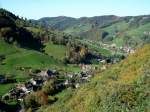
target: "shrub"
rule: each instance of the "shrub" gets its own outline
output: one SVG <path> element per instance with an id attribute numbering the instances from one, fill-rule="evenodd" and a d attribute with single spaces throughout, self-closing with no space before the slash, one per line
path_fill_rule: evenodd
<path id="1" fill-rule="evenodd" d="M 42 91 L 38 91 L 38 92 L 33 93 L 26 96 L 25 101 L 25 105 L 27 108 L 32 107 L 30 108 L 35 108 L 40 106 L 48 104 L 48 95 L 46 94 Z"/>
<path id="2" fill-rule="evenodd" d="M 50 95 L 54 94 L 56 90 L 55 86 L 55 82 L 54 79 L 50 79 L 52 80 L 47 81 L 42 88 L 42 91 L 47 94 L 51 94 Z"/>

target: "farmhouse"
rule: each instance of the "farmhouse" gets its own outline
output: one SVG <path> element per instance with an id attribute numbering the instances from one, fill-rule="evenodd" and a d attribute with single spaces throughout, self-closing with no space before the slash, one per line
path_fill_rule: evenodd
<path id="1" fill-rule="evenodd" d="M 56 71 L 48 70 L 44 70 L 37 74 L 37 77 L 41 77 L 45 82 L 48 78 L 52 78 L 55 77 L 58 73 Z"/>

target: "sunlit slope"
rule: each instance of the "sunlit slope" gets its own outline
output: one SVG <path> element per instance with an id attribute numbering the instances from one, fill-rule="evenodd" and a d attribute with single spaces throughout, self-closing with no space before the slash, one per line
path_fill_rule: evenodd
<path id="1" fill-rule="evenodd" d="M 85 85 L 84 85 L 79 89 L 74 92 L 73 92 L 69 90 L 65 91 L 59 95 L 60 99 L 55 103 L 50 106 L 44 107 L 43 106 L 42 111 L 49 112 L 49 111 L 56 112 L 63 112 L 61 111 L 68 112 L 118 112 L 148 112 L 149 108 L 148 103 L 150 100 L 149 91 L 150 81 L 149 83 L 150 77 L 149 78 L 150 69 L 149 71 L 150 65 L 150 45 L 146 45 L 141 49 L 137 50 L 136 54 L 131 55 L 125 60 L 113 66 L 109 69 L 101 73 L 96 74 L 96 75 L 92 80 L 91 82 Z"/>

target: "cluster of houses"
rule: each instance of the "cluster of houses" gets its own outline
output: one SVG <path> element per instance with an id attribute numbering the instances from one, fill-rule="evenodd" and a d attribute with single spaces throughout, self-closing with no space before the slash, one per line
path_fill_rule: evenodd
<path id="1" fill-rule="evenodd" d="M 80 87 L 81 84 L 85 83 L 90 81 L 90 78 L 95 74 L 91 74 L 88 72 L 82 72 L 78 73 L 74 73 L 70 74 L 66 80 L 65 79 L 64 86 L 68 88 L 69 87 L 76 88 Z"/>
<path id="2" fill-rule="evenodd" d="M 131 54 L 135 53 L 135 49 L 132 48 L 128 46 L 121 47 L 117 47 L 116 44 L 115 45 L 114 43 L 110 45 L 106 44 L 100 44 L 105 48 L 110 49 L 114 51 L 119 51 L 124 53 Z"/>
<path id="3" fill-rule="evenodd" d="M 119 49 L 124 52 L 128 54 L 132 54 L 135 53 L 135 49 L 134 49 L 130 47 L 126 46 L 124 47 L 120 47 Z"/>
<path id="4" fill-rule="evenodd" d="M 77 73 L 71 73 L 67 74 L 67 78 L 68 77 L 66 81 L 65 79 L 64 85 L 68 87 L 71 87 L 76 88 L 80 87 L 80 85 L 84 83 L 89 82 L 91 77 L 93 77 L 95 73 L 94 73 L 96 69 L 97 68 L 91 65 L 80 64 L 79 66 L 81 67 L 81 72 Z"/>
<path id="5" fill-rule="evenodd" d="M 53 70 L 44 70 L 35 74 L 31 79 L 24 83 L 20 83 L 16 84 L 14 88 L 9 91 L 9 92 L 2 96 L 2 100 L 17 99 L 19 101 L 23 101 L 26 95 L 30 94 L 30 93 L 35 91 L 40 90 L 47 80 L 58 77 L 60 75 L 57 71 Z M 91 81 L 88 79 L 94 75 L 94 72 L 93 72 L 95 68 L 90 65 L 86 65 L 82 64 L 83 65 L 80 65 L 82 72 L 76 73 L 66 73 L 66 77 L 64 81 L 56 85 L 56 87 L 62 86 L 66 88 L 71 87 L 76 88 L 80 87 L 80 84 L 85 83 Z M 3 77 L 0 77 L 0 82 L 4 82 L 5 81 Z"/>
<path id="6" fill-rule="evenodd" d="M 2 100 L 15 99 L 20 100 L 18 101 L 22 101 L 26 95 L 27 95 L 34 91 L 40 90 L 45 82 L 49 79 L 55 77 L 57 77 L 55 76 L 59 74 L 55 71 L 47 70 L 43 71 L 42 71 L 38 73 L 33 77 L 31 79 L 24 83 L 20 83 L 16 84 L 14 88 L 9 91 L 9 92 L 2 96 Z M 2 79 L 1 81 L 3 81 Z"/>
<path id="7" fill-rule="evenodd" d="M 3 95 L 2 99 L 5 100 L 12 98 L 10 99 L 17 99 L 18 101 L 22 101 L 25 97 L 26 95 L 30 94 L 30 93 L 35 91 L 40 90 L 47 80 L 51 79 L 52 78 L 57 78 L 61 75 L 55 70 L 38 70 L 38 72 L 34 73 L 34 74 L 31 79 L 24 83 L 20 83 L 16 84 L 16 86 L 7 93 L 8 94 Z M 75 88 L 79 88 L 81 84 L 85 83 L 90 81 L 90 78 L 94 76 L 95 73 L 98 68 L 92 65 L 88 64 L 89 65 L 84 64 L 80 64 L 81 72 L 75 73 L 66 73 L 62 75 L 66 77 L 65 78 L 62 82 L 57 84 L 56 87 L 62 87 L 62 86 L 66 88 L 72 87 Z M 107 69 L 106 59 L 99 59 L 99 62 L 102 63 L 102 67 L 99 69 L 102 71 L 106 69 Z M 9 80 L 2 76 L 0 76 L 0 83 L 4 83 Z"/>
<path id="8" fill-rule="evenodd" d="M 150 30 L 149 32 L 145 31 L 143 33 L 145 34 L 143 35 L 150 36 Z"/>
<path id="9" fill-rule="evenodd" d="M 79 65 L 81 68 L 82 72 L 77 75 L 78 74 L 72 75 L 68 75 L 71 76 L 70 78 L 74 77 L 72 76 L 80 77 L 81 80 L 84 79 L 86 79 L 87 82 L 89 78 L 92 77 L 93 73 L 90 71 L 95 71 L 96 69 L 94 66 L 90 65 L 81 64 Z M 117 52 L 117 51 L 128 54 L 132 54 L 135 53 L 135 49 L 132 48 L 127 46 L 121 47 L 117 47 L 116 44 L 110 44 L 112 45 L 101 43 L 99 43 L 100 46 L 106 49 L 112 50 Z M 109 59 L 105 58 L 101 58 L 97 59 L 100 64 L 101 62 L 102 66 L 100 69 L 101 70 L 106 70 L 108 67 L 106 63 L 109 63 L 108 61 L 111 61 L 109 62 L 113 64 L 114 64 L 120 61 L 120 59 L 118 57 L 114 58 L 116 57 Z M 92 44 L 93 41 L 88 40 L 86 40 Z M 67 79 L 65 84 L 68 84 L 69 82 Z M 77 83 L 78 85 L 81 83 Z M 79 81 L 81 82 L 83 81 Z"/>

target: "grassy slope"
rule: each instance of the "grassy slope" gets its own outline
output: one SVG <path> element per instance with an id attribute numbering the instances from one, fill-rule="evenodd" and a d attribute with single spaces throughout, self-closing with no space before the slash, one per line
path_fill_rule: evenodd
<path id="1" fill-rule="evenodd" d="M 56 60 L 59 59 L 64 56 L 65 51 L 66 53 L 66 48 L 63 46 L 56 45 L 50 44 L 46 48 L 48 53 L 52 54 L 56 59 L 55 59 L 52 57 L 39 52 L 33 50 L 29 50 L 21 48 L 15 47 L 14 45 L 10 45 L 2 41 L 0 41 L 0 54 L 5 54 L 6 58 L 3 62 L 4 64 L 5 65 L 0 65 L 0 72 L 2 73 L 6 73 L 10 74 L 14 72 L 16 72 L 16 68 L 19 67 L 31 67 L 32 69 L 43 68 L 56 68 L 65 70 L 77 69 L 75 66 L 75 69 L 73 65 L 64 66 L 61 61 Z M 53 53 L 49 53 L 51 52 L 53 52 Z"/>
<path id="2" fill-rule="evenodd" d="M 19 67 L 31 67 L 33 69 L 49 67 L 57 65 L 62 65 L 59 62 L 53 59 L 48 56 L 43 54 L 36 51 L 23 49 L 22 48 L 18 48 L 13 45 L 10 45 L 2 41 L 0 41 L 0 54 L 4 54 L 6 57 L 5 61 L 4 59 L 3 61 L 3 65 L 0 65 L 0 74 L 5 75 L 9 75 L 13 77 L 19 81 L 24 81 L 30 78 L 26 71 L 17 69 Z M 4 88 L 2 89 L 0 89 L 0 90 L 4 90 L 0 92 L 0 94 L 6 93 L 13 85 L 14 84 L 7 84 L 5 85 L 0 85 L 0 88 Z"/>
<path id="3" fill-rule="evenodd" d="M 16 46 L 5 44 L 7 43 L 1 42 L 4 44 L 0 46 L 1 47 L 0 50 L 1 53 L 6 55 L 6 59 L 3 61 L 4 65 L 1 65 L 2 68 L 6 68 L 6 70 L 4 69 L 1 71 L 7 71 L 12 70 L 12 68 L 16 69 L 14 68 L 18 66 L 24 67 L 27 67 L 38 68 L 47 66 L 53 64 L 55 64 L 60 63 L 50 57 L 39 52 L 32 50 L 28 50 L 20 48 L 14 47 Z M 6 51 L 4 50 L 7 49 Z"/>
<path id="4" fill-rule="evenodd" d="M 98 52 L 98 53 L 103 55 L 106 56 L 110 56 L 112 53 L 110 50 L 102 48 L 95 42 L 93 43 L 91 43 L 83 39 L 84 40 L 76 40 L 86 45 L 88 45 L 89 48 L 94 50 Z M 95 44 L 94 45 L 94 43 L 95 43 Z"/>
<path id="5" fill-rule="evenodd" d="M 51 56 L 52 56 L 57 59 L 59 60 L 63 60 L 61 59 L 65 58 L 67 50 L 66 46 L 60 45 L 56 45 L 50 42 L 48 44 L 47 42 L 45 49 L 45 53 L 46 53 Z"/>
<path id="6" fill-rule="evenodd" d="M 15 86 L 16 85 L 11 83 L 9 84 L 0 85 L 0 91 L 1 89 L 0 93 L 0 96 L 6 94 L 6 92 L 7 92 Z"/>
<path id="7" fill-rule="evenodd" d="M 57 45 L 50 42 L 48 43 L 46 43 L 45 52 L 46 53 L 50 56 L 51 56 L 55 59 L 59 61 L 61 61 L 65 58 L 66 54 L 68 51 L 67 47 L 63 45 Z M 80 71 L 80 68 L 78 66 L 74 65 L 70 65 L 64 66 L 64 65 L 60 67 L 57 67 L 60 69 L 61 67 L 61 70 L 66 71 L 76 72 Z"/>
<path id="8" fill-rule="evenodd" d="M 101 30 L 109 32 L 109 36 L 110 34 L 113 38 L 114 36 L 114 38 L 113 42 L 117 44 L 116 45 L 120 46 L 125 45 L 125 41 L 124 40 L 126 37 L 127 36 L 131 37 L 132 40 L 134 40 L 134 42 L 141 43 L 141 39 L 140 39 L 144 34 L 144 32 L 149 32 L 150 24 L 150 23 L 144 24 L 146 25 L 141 25 L 141 26 L 134 28 L 136 27 L 130 27 L 129 24 L 124 21 L 120 21 L 122 22 L 118 22 L 114 24 L 113 24 L 110 26 L 104 28 Z M 115 31 L 119 31 L 119 35 L 118 33 L 117 38 L 115 32 Z"/>
<path id="9" fill-rule="evenodd" d="M 64 71 L 72 71 L 76 72 L 81 70 L 80 69 L 78 66 L 70 65 L 67 66 L 63 65 L 61 61 L 56 60 L 56 59 L 60 58 L 59 59 L 65 54 L 62 53 L 66 52 L 63 50 L 67 49 L 61 46 L 53 45 L 48 46 L 48 48 L 45 48 L 49 51 L 47 52 L 52 52 L 53 50 L 53 56 L 57 58 L 55 59 L 54 58 L 36 51 L 32 50 L 22 49 L 24 48 L 19 48 L 13 45 L 8 44 L 0 40 L 0 54 L 3 54 L 7 57 L 5 58 L 7 59 L 3 60 L 3 64 L 4 65 L 0 64 L 0 74 L 5 75 L 9 75 L 13 77 L 19 81 L 24 81 L 30 78 L 28 71 L 29 70 L 20 70 L 17 68 L 22 67 L 31 67 L 32 70 L 37 69 L 55 69 L 59 70 L 63 72 Z M 0 92 L 0 95 L 7 92 L 14 84 L 8 84 L 6 85 L 0 85 L 0 88 L 4 88 L 2 89 L 0 89 L 0 90 L 4 90 Z M 56 51 L 57 50 L 59 51 Z M 57 52 L 54 52 L 55 51 Z"/>
<path id="10" fill-rule="evenodd" d="M 102 30 L 109 32 L 111 35 L 114 35 L 116 30 L 117 32 L 118 30 L 121 31 L 123 31 L 127 29 L 128 27 L 128 23 L 124 22 L 126 21 L 121 21 L 116 23 L 115 23 L 110 26 L 103 28 Z"/>
<path id="11" fill-rule="evenodd" d="M 101 40 L 101 36 L 103 31 L 104 31 L 108 32 L 110 37 L 114 37 L 115 39 L 116 33 L 117 31 L 122 32 L 126 31 L 128 27 L 128 23 L 124 21 L 120 21 L 116 22 L 108 26 L 101 28 L 95 28 L 91 30 L 87 30 L 84 34 L 83 31 L 81 37 L 92 40 L 99 41 Z M 118 38 L 117 39 L 118 41 Z"/>
<path id="12" fill-rule="evenodd" d="M 149 32 L 150 27 L 150 23 L 146 23 L 145 25 L 140 25 L 139 27 L 131 26 L 130 26 L 129 22 L 124 21 L 126 20 L 123 20 L 116 22 L 108 26 L 107 26 L 100 28 L 90 30 L 86 30 L 84 34 L 83 31 L 79 28 L 76 30 L 80 30 L 81 34 L 82 34 L 81 37 L 84 38 L 92 40 L 96 40 L 99 41 L 101 37 L 101 33 L 104 31 L 108 32 L 110 34 L 106 37 L 111 39 L 113 36 L 113 40 L 111 41 L 107 41 L 111 43 L 116 43 L 117 46 L 124 46 L 126 43 L 125 39 L 126 40 L 130 43 L 132 40 L 132 43 L 138 43 L 138 45 L 142 43 L 141 37 L 144 35 L 144 32 Z M 126 37 L 130 37 L 130 39 L 126 39 Z M 135 47 L 134 45 L 131 47 Z M 69 28 L 68 29 L 69 31 Z"/>
<path id="13" fill-rule="evenodd" d="M 78 35 L 79 34 L 87 31 L 91 29 L 91 24 L 87 24 L 89 23 L 85 24 L 76 24 L 64 30 L 64 32 L 70 34 L 74 35 Z"/>
<path id="14" fill-rule="evenodd" d="M 128 23 L 125 22 L 125 21 L 122 21 L 115 23 L 107 27 L 101 29 L 104 31 L 107 31 L 111 37 L 112 35 L 113 39 L 114 37 L 113 42 L 116 43 L 117 46 L 122 46 L 124 44 L 123 35 L 124 37 L 124 33 L 127 29 L 128 31 Z M 121 32 L 119 36 L 118 37 L 117 39 L 116 37 L 116 31 L 117 31 Z"/>
<path id="15" fill-rule="evenodd" d="M 149 91 L 149 78 L 148 74 L 150 73 L 149 66 L 150 68 L 150 45 L 148 45 L 143 48 L 137 51 L 135 54 L 131 55 L 125 60 L 120 63 L 113 66 L 109 69 L 101 73 L 98 73 L 96 77 L 94 77 L 90 83 L 84 85 L 79 89 L 74 92 L 70 91 L 72 90 L 66 90 L 57 96 L 61 99 L 57 101 L 57 102 L 50 106 L 44 107 L 42 108 L 42 112 L 44 108 L 45 110 L 43 111 L 48 112 L 50 111 L 55 112 L 62 112 L 60 111 L 69 112 L 117 112 L 115 111 L 122 112 L 130 112 L 128 111 L 137 112 L 148 112 L 149 108 L 148 109 L 149 95 L 148 89 Z"/>
<path id="16" fill-rule="evenodd" d="M 141 44 L 142 42 L 141 38 L 144 34 L 144 32 L 149 32 L 150 27 L 150 23 L 147 24 L 139 26 L 141 27 L 133 28 L 128 28 L 130 29 L 125 32 L 124 33 L 121 37 L 125 37 L 125 35 L 126 35 L 130 36 L 133 41 L 138 43 Z"/>
<path id="17" fill-rule="evenodd" d="M 150 24 L 149 22 L 148 24 L 142 25 L 140 27 L 130 30 L 126 33 L 130 34 L 128 35 L 139 36 L 143 35 L 144 32 L 149 32 Z"/>

